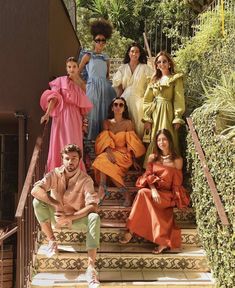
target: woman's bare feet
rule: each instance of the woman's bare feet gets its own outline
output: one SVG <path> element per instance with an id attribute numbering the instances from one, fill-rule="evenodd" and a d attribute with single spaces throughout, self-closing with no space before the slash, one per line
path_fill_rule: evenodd
<path id="1" fill-rule="evenodd" d="M 119 241 L 121 244 L 125 244 L 129 243 L 133 236 L 131 233 L 131 231 L 130 233 L 129 231 L 125 233 L 119 240 Z"/>
<path id="2" fill-rule="evenodd" d="M 159 254 L 164 253 L 164 252 L 169 250 L 169 247 L 167 246 L 158 245 L 160 246 L 156 246 L 152 252 L 154 254 Z"/>

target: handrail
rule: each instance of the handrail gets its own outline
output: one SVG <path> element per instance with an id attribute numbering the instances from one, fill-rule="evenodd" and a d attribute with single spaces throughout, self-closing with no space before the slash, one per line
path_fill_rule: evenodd
<path id="1" fill-rule="evenodd" d="M 17 208 L 15 216 L 17 218 L 22 217 L 24 209 L 28 194 L 29 193 L 33 177 L 37 161 L 41 147 L 42 143 L 42 136 L 37 137 L 37 138 L 33 153 L 30 163 L 26 178 L 24 184 L 22 191 Z"/>
<path id="2" fill-rule="evenodd" d="M 34 183 L 42 177 L 45 169 L 45 165 L 47 154 L 48 134 L 49 130 L 47 129 L 48 125 L 42 126 L 43 130 L 37 138 L 26 177 L 20 197 L 15 216 L 17 219 L 17 259 L 16 282 L 16 288 L 24 288 L 29 287 L 31 279 L 31 267 L 34 265 L 33 260 L 33 255 L 36 251 L 37 225 L 34 214 L 33 210 L 32 201 L 32 196 L 30 192 L 32 188 Z"/>
<path id="3" fill-rule="evenodd" d="M 18 228 L 18 226 L 16 226 L 2 236 L 0 238 L 0 244 L 5 240 L 15 233 L 17 232 Z"/>
<path id="4" fill-rule="evenodd" d="M 186 118 L 194 144 L 200 160 L 204 173 L 205 176 L 207 180 L 213 200 L 217 210 L 219 217 L 221 221 L 222 225 L 226 226 L 230 225 L 222 203 L 215 184 L 208 167 L 206 161 L 205 156 L 199 141 L 195 128 L 194 128 L 192 119 L 189 117 L 187 118 Z"/>

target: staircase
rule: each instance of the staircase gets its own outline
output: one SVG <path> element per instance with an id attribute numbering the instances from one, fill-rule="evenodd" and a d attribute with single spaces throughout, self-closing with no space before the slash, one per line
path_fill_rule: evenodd
<path id="1" fill-rule="evenodd" d="M 176 221 L 182 229 L 182 246 L 181 250 L 172 250 L 163 254 L 155 255 L 150 252 L 155 248 L 153 244 L 141 238 L 135 237 L 127 244 L 120 244 L 118 241 L 120 234 L 125 232 L 125 223 L 131 209 L 120 205 L 123 199 L 123 195 L 114 187 L 108 187 L 111 194 L 103 203 L 99 210 L 101 221 L 101 246 L 97 255 L 96 268 L 98 272 L 102 287 L 185 287 L 216 287 L 208 267 L 204 251 L 201 247 L 196 228 L 194 213 L 191 208 L 187 211 L 181 211 L 176 208 L 174 212 Z M 86 233 L 83 231 L 73 231 L 65 229 L 55 230 L 55 234 L 59 245 L 60 254 L 49 258 L 45 255 L 46 245 L 45 236 L 39 232 L 38 241 L 38 250 L 33 263 L 31 287 L 46 287 L 50 288 L 55 287 L 59 288 L 66 287 L 78 288 L 79 287 L 87 287 L 84 273 L 87 266 L 87 254 L 85 248 Z M 126 182 L 133 197 L 138 189 L 133 186 L 138 175 L 137 171 L 129 171 L 126 177 Z"/>

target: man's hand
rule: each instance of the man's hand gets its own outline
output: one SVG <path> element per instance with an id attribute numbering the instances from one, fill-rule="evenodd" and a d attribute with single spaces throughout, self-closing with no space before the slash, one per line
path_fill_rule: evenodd
<path id="1" fill-rule="evenodd" d="M 60 226 L 66 226 L 71 227 L 72 223 L 72 220 L 70 215 L 65 215 L 64 212 L 57 212 L 55 213 L 55 217 L 56 223 Z"/>

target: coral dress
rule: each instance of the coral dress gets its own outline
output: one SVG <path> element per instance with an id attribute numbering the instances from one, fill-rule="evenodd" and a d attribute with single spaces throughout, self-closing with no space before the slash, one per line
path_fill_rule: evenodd
<path id="1" fill-rule="evenodd" d="M 180 151 L 179 147 L 177 131 L 173 128 L 173 124 L 179 123 L 180 124 L 184 124 L 184 119 L 183 121 L 182 116 L 185 110 L 184 90 L 183 85 L 183 75 L 179 73 L 174 75 L 170 75 L 169 77 L 165 77 L 164 81 L 159 80 L 154 83 L 149 84 L 144 96 L 144 114 L 143 121 L 146 121 L 152 123 L 151 140 L 145 158 L 145 163 L 147 162 L 149 155 L 153 153 L 156 146 L 155 140 L 157 131 L 164 128 L 170 131 L 172 135 L 175 148 L 178 154 L 180 155 Z"/>
<path id="2" fill-rule="evenodd" d="M 95 140 L 97 136 L 102 130 L 103 121 L 107 118 L 108 108 L 110 104 L 114 97 L 116 97 L 116 91 L 112 88 L 111 83 L 107 78 L 107 63 L 109 59 L 107 55 L 103 54 L 97 54 L 94 52 L 87 52 L 90 56 L 90 60 L 86 66 L 88 77 L 86 88 L 86 93 L 89 98 L 93 104 L 93 108 L 89 115 L 89 123 L 87 139 L 91 140 Z"/>
<path id="3" fill-rule="evenodd" d="M 131 212 L 127 221 L 127 228 L 132 232 L 154 243 L 172 248 L 177 248 L 181 246 L 181 230 L 175 225 L 173 211 L 173 207 L 183 208 L 188 206 L 189 202 L 189 197 L 185 189 L 182 185 L 182 171 L 172 167 L 164 166 L 160 162 L 155 162 L 148 164 L 148 168 L 144 174 L 138 178 L 136 185 L 138 187 L 148 187 L 148 184 L 152 184 L 156 187 L 161 199 L 161 203 L 154 202 L 151 195 L 151 190 L 148 188 L 143 188 L 139 190 L 134 201 Z"/>
<path id="4" fill-rule="evenodd" d="M 83 143 L 82 120 L 82 116 L 87 114 L 92 108 L 92 104 L 82 89 L 67 76 L 61 76 L 49 83 L 51 90 L 47 90 L 41 95 L 40 104 L 43 110 L 46 111 L 50 100 L 56 97 L 57 101 L 57 104 L 51 112 L 52 121 L 47 166 L 47 171 L 50 171 L 56 167 L 61 166 L 61 157 L 60 153 L 64 146 L 68 144 L 77 144 L 83 152 Z M 80 168 L 85 171 L 85 167 L 83 162 L 81 159 Z"/>
<path id="5" fill-rule="evenodd" d="M 93 166 L 95 169 L 95 174 L 97 182 L 99 182 L 99 171 L 109 176 L 123 186 L 124 186 L 124 182 L 123 178 L 128 170 L 133 164 L 131 150 L 137 159 L 145 153 L 145 148 L 144 146 L 134 131 L 122 131 L 115 134 L 112 131 L 106 130 L 99 134 L 96 140 L 95 147 L 96 153 L 98 155 L 93 164 Z M 107 157 L 107 153 L 103 151 L 109 147 L 111 148 L 116 160 L 116 163 L 112 163 Z"/>
<path id="6" fill-rule="evenodd" d="M 124 64 L 119 67 L 118 71 L 114 74 L 113 79 L 113 86 L 117 88 L 120 84 L 124 91 L 121 96 L 124 97 L 127 103 L 130 117 L 134 124 L 137 135 L 142 139 L 144 129 L 144 125 L 142 121 L 143 115 L 143 100 L 144 94 L 148 84 L 150 78 L 154 72 L 152 68 L 146 64 L 139 63 L 133 73 L 130 68 L 129 64 Z"/>

